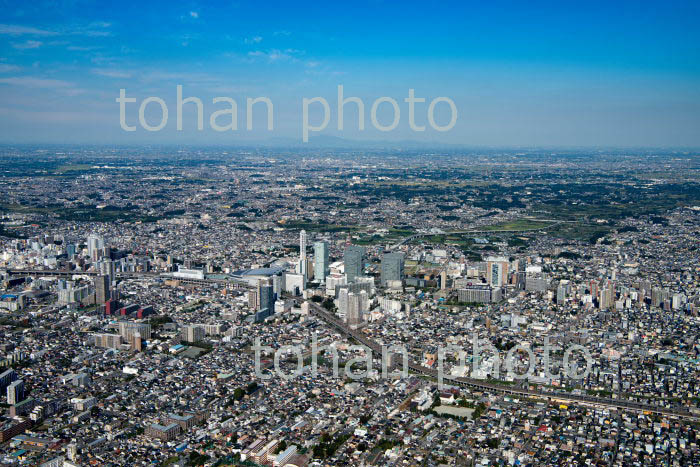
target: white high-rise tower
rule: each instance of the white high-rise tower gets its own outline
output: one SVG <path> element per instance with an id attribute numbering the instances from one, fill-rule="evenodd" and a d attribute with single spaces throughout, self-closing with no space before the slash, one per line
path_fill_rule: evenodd
<path id="1" fill-rule="evenodd" d="M 87 239 L 88 253 L 91 258 L 96 259 L 101 251 L 105 246 L 105 242 L 103 237 L 99 235 L 95 234 L 90 234 Z"/>
<path id="2" fill-rule="evenodd" d="M 307 258 L 306 254 L 307 246 L 307 234 L 305 230 L 301 230 L 300 235 L 300 251 L 299 268 L 299 272 L 304 275 L 305 279 L 307 275 Z"/>
<path id="3" fill-rule="evenodd" d="M 305 230 L 301 230 L 300 235 L 300 259 L 306 259 L 307 239 L 307 234 Z"/>

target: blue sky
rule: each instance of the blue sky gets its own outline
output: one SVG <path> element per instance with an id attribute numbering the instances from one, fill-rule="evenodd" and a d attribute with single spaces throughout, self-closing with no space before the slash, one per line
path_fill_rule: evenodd
<path id="1" fill-rule="evenodd" d="M 0 1 L 0 142 L 233 144 L 277 138 L 301 139 L 302 97 L 322 96 L 330 102 L 332 118 L 324 134 L 364 140 L 411 140 L 483 146 L 700 146 L 700 1 L 632 2 L 441 2 L 326 2 L 312 3 L 231 1 L 225 2 L 12 2 Z M 162 132 L 123 132 L 119 125 L 119 107 L 115 100 L 121 87 L 139 101 L 149 96 L 163 97 L 169 107 L 169 123 Z M 409 128 L 405 99 L 409 88 L 429 101 L 439 96 L 451 97 L 460 112 L 455 128 L 443 133 L 429 129 L 418 134 Z M 219 134 L 208 129 L 208 115 L 221 108 L 210 103 L 213 96 L 231 96 L 239 105 L 239 130 Z M 369 109 L 375 98 L 389 96 L 400 102 L 401 118 L 396 130 L 380 133 L 369 124 Z M 204 101 L 205 131 L 195 131 L 194 113 L 185 111 L 185 131 L 175 132 L 175 85 L 183 84 L 185 96 L 198 96 Z M 346 108 L 344 132 L 336 130 L 336 87 L 342 83 L 346 95 L 364 99 L 367 129 L 359 132 L 353 105 Z M 275 130 L 266 132 L 264 114 L 255 114 L 253 131 L 245 130 L 245 98 L 267 96 L 274 104 Z M 416 105 L 416 124 L 426 125 L 426 104 Z M 436 121 L 443 124 L 450 119 L 445 107 L 437 106 Z M 127 107 L 128 123 L 136 123 L 138 103 Z M 392 120 L 386 105 L 377 112 L 381 122 Z M 321 121 L 320 110 L 311 108 L 311 122 Z M 148 106 L 147 118 L 157 120 L 155 106 Z"/>

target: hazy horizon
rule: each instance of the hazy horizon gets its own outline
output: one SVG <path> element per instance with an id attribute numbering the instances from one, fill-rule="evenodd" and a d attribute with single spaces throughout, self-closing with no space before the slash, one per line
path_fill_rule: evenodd
<path id="1" fill-rule="evenodd" d="M 271 4 L 263 16 L 256 5 L 240 3 L 189 4 L 175 7 L 161 3 L 129 5 L 108 12 L 98 4 L 67 4 L 5 5 L 0 27 L 0 141 L 8 143 L 209 144 L 222 145 L 255 143 L 272 138 L 288 138 L 301 142 L 302 98 L 324 97 L 330 104 L 330 121 L 326 129 L 310 136 L 336 136 L 349 140 L 414 141 L 425 143 L 504 147 L 700 147 L 700 34 L 694 23 L 700 9 L 696 3 L 679 1 L 652 6 L 625 1 L 613 4 L 597 3 L 574 6 L 545 1 L 526 5 L 506 1 L 495 5 L 453 3 L 427 8 L 420 4 L 406 4 L 400 10 L 381 2 L 368 2 L 364 8 L 349 9 L 336 5 L 300 10 L 284 4 Z M 139 102 L 150 95 L 164 99 L 169 109 L 170 120 L 161 132 L 122 131 L 117 98 L 121 88 L 138 102 L 127 106 L 126 123 L 136 124 Z M 459 113 L 451 131 L 437 132 L 426 123 L 427 104 L 438 96 L 452 99 Z M 401 119 L 391 133 L 378 132 L 370 122 L 370 107 L 375 99 L 385 96 L 397 100 Z M 209 115 L 222 107 L 211 99 L 220 96 L 233 98 L 238 104 L 238 130 L 221 133 L 209 129 Z M 177 85 L 183 85 L 183 97 L 197 96 L 203 100 L 204 131 L 196 131 L 193 105 L 184 106 L 183 131 L 175 131 L 175 98 Z M 360 132 L 354 103 L 346 106 L 344 131 L 337 130 L 337 85 L 344 85 L 344 97 L 359 97 L 364 103 L 366 129 Z M 246 130 L 246 99 L 267 96 L 274 105 L 274 129 L 268 132 L 263 105 L 255 109 L 252 130 Z M 409 129 L 406 99 L 409 88 L 427 101 L 416 105 L 416 125 L 428 127 L 421 133 Z M 385 126 L 392 119 L 391 107 L 385 102 L 376 113 Z M 435 108 L 435 119 L 440 126 L 450 119 L 444 103 Z M 320 106 L 310 105 L 308 119 L 316 125 L 321 119 Z M 145 118 L 153 123 L 161 116 L 157 105 L 148 106 Z"/>

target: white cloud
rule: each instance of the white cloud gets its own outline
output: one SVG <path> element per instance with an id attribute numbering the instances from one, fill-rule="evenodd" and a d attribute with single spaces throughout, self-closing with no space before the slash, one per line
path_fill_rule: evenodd
<path id="1" fill-rule="evenodd" d="M 105 29 L 110 27 L 111 23 L 101 21 L 97 21 L 86 25 L 73 25 L 69 27 L 65 27 L 58 31 L 37 28 L 35 27 L 9 24 L 0 24 L 0 35 L 19 36 L 54 36 L 79 35 L 91 37 L 101 37 L 110 36 L 111 32 Z"/>
<path id="2" fill-rule="evenodd" d="M 38 78 L 29 76 L 25 76 L 19 77 L 0 78 L 0 85 L 4 85 L 17 86 L 32 89 L 42 89 L 51 90 L 58 93 L 69 96 L 73 96 L 85 93 L 84 89 L 77 88 L 73 83 L 61 80 L 53 79 Z"/>
<path id="3" fill-rule="evenodd" d="M 296 49 L 289 49 L 281 50 L 277 49 L 273 49 L 268 51 L 264 51 L 258 50 L 249 52 L 247 56 L 254 58 L 265 58 L 271 62 L 289 60 L 296 61 L 296 56 L 304 54 L 302 53 L 304 52 Z"/>
<path id="4" fill-rule="evenodd" d="M 192 85 L 212 83 L 217 83 L 221 82 L 221 79 L 206 73 L 192 72 L 182 72 L 160 71 L 156 70 L 143 73 L 140 74 L 140 80 L 145 83 L 151 83 L 174 82 L 177 84 L 184 84 Z"/>
<path id="5" fill-rule="evenodd" d="M 27 40 L 27 41 L 19 43 L 12 43 L 12 46 L 16 49 L 24 50 L 27 49 L 35 49 L 41 47 L 42 43 L 41 41 L 31 40 Z"/>
<path id="6" fill-rule="evenodd" d="M 106 37 L 112 35 L 112 33 L 106 29 L 111 28 L 111 23 L 104 21 L 95 21 L 85 26 L 72 27 L 70 30 L 66 31 L 68 34 L 77 35 L 82 35 L 90 37 Z"/>
<path id="7" fill-rule="evenodd" d="M 67 50 L 72 51 L 86 51 L 95 50 L 96 48 L 97 47 L 85 46 L 69 46 L 68 45 Z"/>
<path id="8" fill-rule="evenodd" d="M 116 78 L 129 78 L 132 76 L 129 72 L 121 70 L 107 69 L 92 69 L 92 73 L 103 76 L 107 77 Z"/>
<path id="9" fill-rule="evenodd" d="M 69 122 L 74 123 L 93 124 L 96 122 L 109 122 L 113 121 L 113 116 L 108 113 L 92 111 L 92 112 L 68 110 L 29 110 L 25 108 L 9 107 L 0 107 L 0 116 L 4 117 L 8 117 L 14 120 L 21 120 L 33 125 L 39 123 L 64 124 Z"/>
<path id="10" fill-rule="evenodd" d="M 82 31 L 77 31 L 73 33 L 79 35 L 84 35 L 90 37 L 107 37 L 112 35 L 110 31 L 94 30 L 86 30 Z"/>
<path id="11" fill-rule="evenodd" d="M 0 63 L 0 73 L 5 73 L 10 72 L 17 71 L 21 68 L 20 67 L 13 65 L 8 64 Z"/>
<path id="12" fill-rule="evenodd" d="M 70 88 L 74 85 L 72 83 L 60 80 L 29 77 L 11 77 L 9 78 L 0 78 L 0 84 L 4 84 L 32 88 L 45 88 L 43 89 L 52 88 L 54 89 L 59 88 Z"/>
<path id="13" fill-rule="evenodd" d="M 47 36 L 51 36 L 59 34 L 53 31 L 40 29 L 32 27 L 17 25 L 4 24 L 0 24 L 0 34 L 6 35 L 17 36 L 24 35 Z"/>
<path id="14" fill-rule="evenodd" d="M 260 36 L 253 36 L 255 37 L 246 38 L 245 41 L 246 44 L 255 44 L 259 43 L 264 39 Z"/>

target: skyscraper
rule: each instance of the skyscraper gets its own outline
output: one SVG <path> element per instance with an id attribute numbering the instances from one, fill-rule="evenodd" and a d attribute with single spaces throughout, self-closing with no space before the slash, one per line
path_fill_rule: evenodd
<path id="1" fill-rule="evenodd" d="M 304 260 L 306 259 L 307 239 L 307 234 L 305 230 L 301 230 L 300 233 L 300 244 L 299 242 L 300 250 L 300 259 Z"/>
<path id="2" fill-rule="evenodd" d="M 299 246 L 300 250 L 299 263 L 299 273 L 303 274 L 306 279 L 307 273 L 307 257 L 306 253 L 307 247 L 307 235 L 305 230 L 301 230 L 300 235 L 300 241 Z"/>
<path id="3" fill-rule="evenodd" d="M 328 243 L 324 241 L 321 241 L 314 243 L 314 277 L 322 282 L 325 282 L 325 278 L 329 272 L 329 260 Z"/>
<path id="4" fill-rule="evenodd" d="M 404 270 L 404 254 L 399 252 L 392 253 L 385 253 L 382 258 L 381 265 L 381 284 L 385 287 L 388 281 L 399 281 L 403 280 Z"/>
<path id="5" fill-rule="evenodd" d="M 506 286 L 508 281 L 509 263 L 508 258 L 502 257 L 487 257 L 487 282 L 493 287 L 502 287 Z"/>
<path id="6" fill-rule="evenodd" d="M 351 282 L 357 277 L 362 275 L 363 267 L 364 247 L 351 245 L 347 247 L 344 254 L 344 260 L 345 272 L 348 284 Z"/>
<path id="7" fill-rule="evenodd" d="M 608 287 L 605 287 L 600 290 L 599 303 L 599 308 L 602 310 L 607 310 L 611 307 L 614 302 L 614 290 Z"/>
<path id="8" fill-rule="evenodd" d="M 260 280 L 258 284 L 259 310 L 263 310 L 267 309 L 270 313 L 274 311 L 274 302 L 275 302 L 273 286 L 270 280 Z"/>
<path id="9" fill-rule="evenodd" d="M 110 287 L 110 280 L 109 276 L 102 275 L 95 278 L 95 288 L 96 302 L 101 305 L 111 298 Z"/>
<path id="10" fill-rule="evenodd" d="M 87 240 L 88 254 L 92 259 L 96 260 L 101 253 L 105 246 L 104 238 L 96 234 L 89 235 Z"/>

